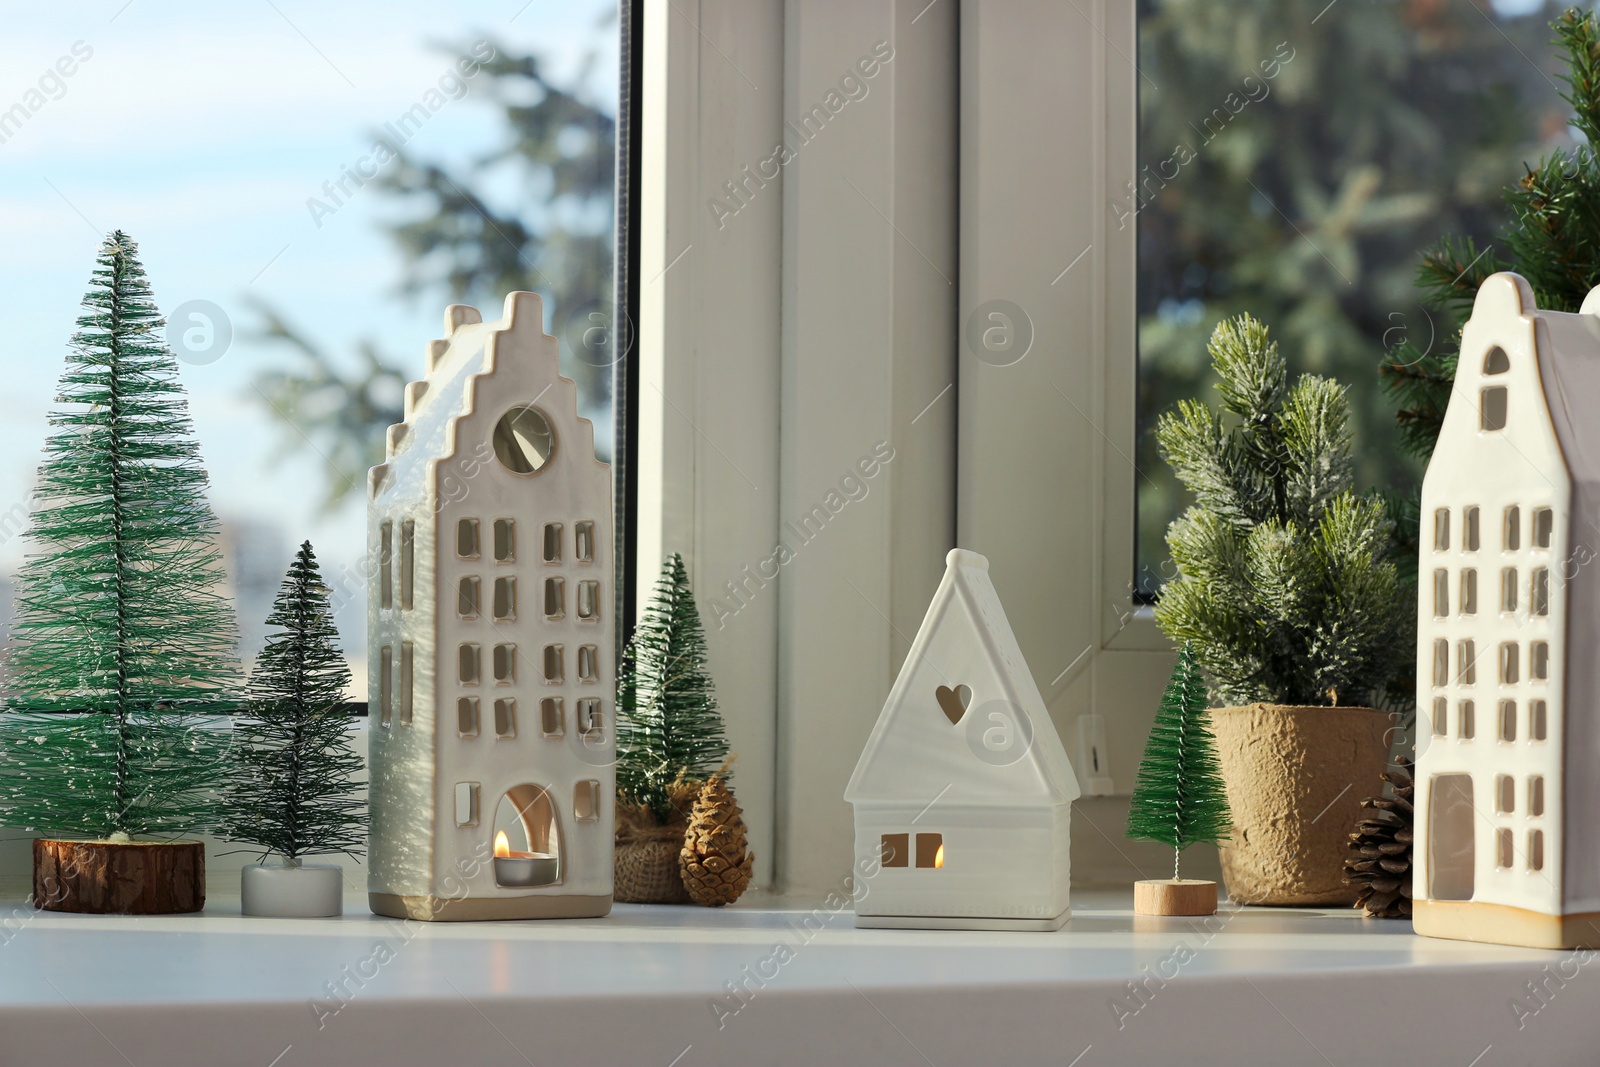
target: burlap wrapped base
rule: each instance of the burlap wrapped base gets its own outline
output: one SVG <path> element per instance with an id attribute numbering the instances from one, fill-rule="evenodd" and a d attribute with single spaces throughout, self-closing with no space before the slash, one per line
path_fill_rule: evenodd
<path id="1" fill-rule="evenodd" d="M 674 816 L 666 825 L 658 824 L 648 808 L 619 801 L 614 859 L 614 900 L 621 903 L 686 904 L 692 902 L 682 880 L 680 859 L 688 824 L 688 812 L 698 791 L 698 783 L 680 782 L 670 788 L 669 794 L 673 802 Z"/>

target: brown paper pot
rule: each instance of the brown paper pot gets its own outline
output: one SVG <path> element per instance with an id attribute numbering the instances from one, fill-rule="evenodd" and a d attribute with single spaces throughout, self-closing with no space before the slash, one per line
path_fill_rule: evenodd
<path id="1" fill-rule="evenodd" d="M 1343 883 L 1343 868 L 1349 831 L 1359 817 L 1361 799 L 1379 794 L 1388 756 L 1386 735 L 1388 715 L 1370 708 L 1254 705 L 1213 709 L 1210 714 L 1233 821 L 1231 841 L 1219 851 L 1229 897 L 1236 903 L 1275 905 L 1335 905 L 1355 903 L 1356 889 Z"/>

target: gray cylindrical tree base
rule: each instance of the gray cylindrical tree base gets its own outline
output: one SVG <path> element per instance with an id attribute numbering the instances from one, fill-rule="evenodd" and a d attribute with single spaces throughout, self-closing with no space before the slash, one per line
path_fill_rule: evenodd
<path id="1" fill-rule="evenodd" d="M 241 904 L 243 914 L 248 916 L 297 918 L 334 917 L 342 914 L 343 883 L 342 868 L 335 864 L 304 864 L 294 867 L 271 864 L 258 864 L 243 868 L 241 878 Z"/>

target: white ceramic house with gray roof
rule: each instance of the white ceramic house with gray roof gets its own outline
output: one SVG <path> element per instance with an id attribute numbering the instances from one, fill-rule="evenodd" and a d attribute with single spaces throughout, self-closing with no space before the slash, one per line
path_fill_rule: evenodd
<path id="1" fill-rule="evenodd" d="M 614 621 L 611 617 L 611 481 L 609 467 L 595 458 L 592 424 L 578 415 L 575 382 L 559 375 L 557 340 L 544 332 L 540 297 L 520 291 L 507 296 L 501 320 L 485 323 L 477 310 L 456 304 L 445 311 L 446 337 L 427 346 L 425 377 L 405 387 L 404 421 L 389 428 L 386 462 L 372 469 L 368 485 L 370 769 L 369 901 L 377 914 L 424 919 L 503 919 L 605 915 L 611 908 L 614 810 Z"/>
<path id="2" fill-rule="evenodd" d="M 1600 289 L 1591 292 L 1579 314 L 1537 310 L 1529 283 L 1515 274 L 1499 272 L 1482 283 L 1465 330 L 1452 398 L 1424 481 L 1419 569 L 1417 818 L 1413 886 L 1415 931 L 1434 936 L 1552 948 L 1594 941 L 1592 922 L 1600 922 L 1600 560 Z"/>
<path id="3" fill-rule="evenodd" d="M 1057 930 L 1069 916 L 1070 805 L 1080 795 L 1077 779 L 999 601 L 984 556 L 956 548 L 947 554 L 947 569 L 847 787 L 844 798 L 853 805 L 857 872 L 856 925 L 860 927 Z"/>

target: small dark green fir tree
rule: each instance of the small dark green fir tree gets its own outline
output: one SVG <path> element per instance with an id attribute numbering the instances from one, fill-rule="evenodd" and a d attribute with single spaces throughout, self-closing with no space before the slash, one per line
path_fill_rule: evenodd
<path id="1" fill-rule="evenodd" d="M 1184 646 L 1164 694 L 1137 773 L 1127 826 L 1127 837 L 1164 843 L 1174 849 L 1173 879 L 1178 879 L 1181 850 L 1191 844 L 1222 842 L 1230 832 L 1230 814 L 1212 734 L 1207 719 L 1208 700 L 1204 682 L 1190 649 Z"/>
<path id="2" fill-rule="evenodd" d="M 701 780 L 718 770 L 728 749 L 706 662 L 706 645 L 702 624 L 681 556 L 675 553 L 664 565 L 651 600 L 624 654 L 618 684 L 618 750 L 616 767 L 618 790 L 624 799 L 647 806 L 660 824 L 668 823 L 675 816 L 669 796 L 669 788 L 677 779 Z"/>
<path id="3" fill-rule="evenodd" d="M 231 605 L 221 594 L 223 572 L 214 539 L 219 528 L 205 498 L 207 481 L 173 356 L 162 339 L 162 321 L 132 240 L 119 231 L 105 238 L 71 344 L 36 485 L 30 530 L 35 551 L 22 566 L 8 664 L 9 712 L 0 716 L 0 823 L 52 836 L 92 838 L 189 834 L 216 826 L 216 798 L 228 731 L 203 726 L 198 716 L 235 709 L 235 628 Z"/>
<path id="4" fill-rule="evenodd" d="M 1221 401 L 1220 413 L 1198 400 L 1184 401 L 1160 419 L 1156 432 L 1163 456 L 1193 496 L 1193 503 L 1168 529 L 1167 542 L 1179 576 L 1165 584 L 1154 610 L 1158 625 L 1176 642 L 1187 644 L 1224 704 L 1356 705 L 1376 699 L 1410 649 L 1413 615 L 1389 552 L 1391 525 L 1382 499 L 1353 492 L 1348 404 L 1343 386 L 1308 374 L 1290 386 L 1285 359 L 1263 325 L 1246 315 L 1219 323 L 1209 344 Z"/>
<path id="5" fill-rule="evenodd" d="M 227 836 L 278 855 L 288 866 L 298 866 L 302 855 L 341 852 L 356 858 L 364 851 L 367 823 L 364 805 L 357 794 L 362 758 L 350 747 L 345 695 L 352 678 L 339 644 L 328 592 L 321 578 L 310 541 L 302 543 L 266 623 L 272 631 L 255 664 L 248 687 L 246 713 L 236 720 L 232 768 L 226 792 Z"/>

